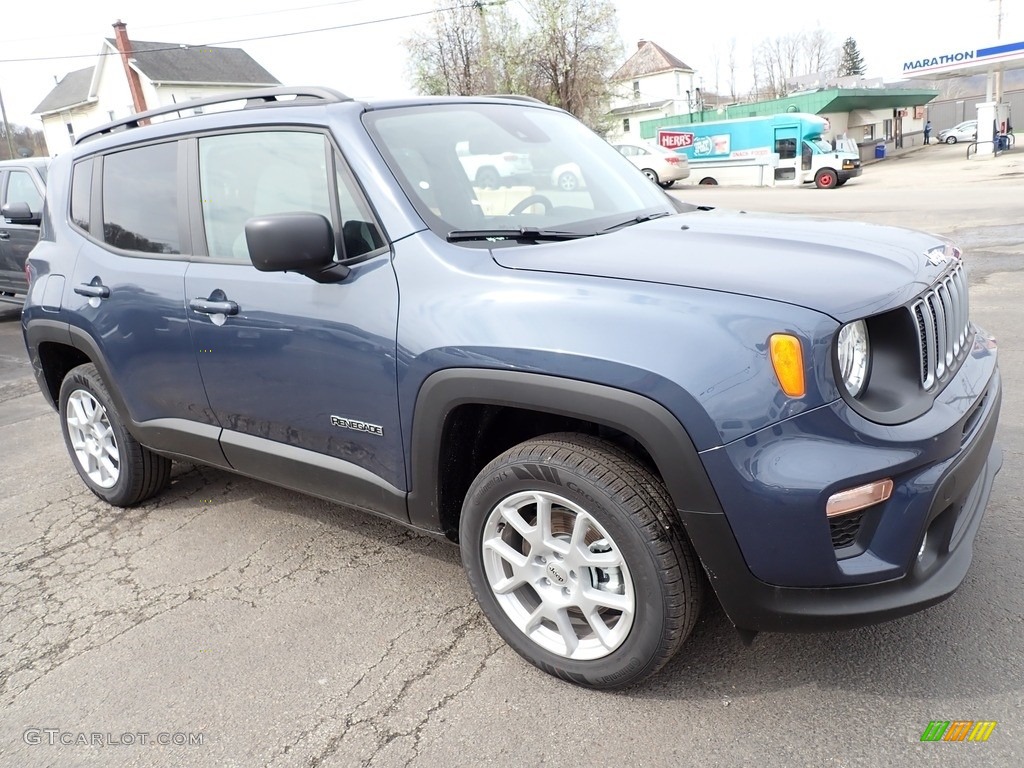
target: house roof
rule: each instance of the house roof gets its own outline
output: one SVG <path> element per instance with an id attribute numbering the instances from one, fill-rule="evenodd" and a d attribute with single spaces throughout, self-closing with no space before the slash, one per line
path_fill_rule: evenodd
<path id="1" fill-rule="evenodd" d="M 668 104 L 672 103 L 672 99 L 662 99 L 660 100 L 642 103 L 632 104 L 625 106 L 612 109 L 607 113 L 615 116 L 658 110 L 663 108 Z"/>
<path id="2" fill-rule="evenodd" d="M 625 81 L 673 70 L 680 70 L 692 73 L 692 68 L 657 44 L 650 41 L 639 41 L 637 50 L 612 76 L 612 81 Z"/>
<path id="3" fill-rule="evenodd" d="M 85 103 L 89 100 L 90 87 L 95 67 L 89 67 L 66 74 L 34 110 L 33 114 L 47 113 L 69 108 Z"/>
<path id="4" fill-rule="evenodd" d="M 280 82 L 242 49 L 234 48 L 200 46 L 192 47 L 182 44 L 132 40 L 132 65 L 151 82 L 160 83 L 230 84 L 237 85 L 276 85 Z M 113 38 L 107 38 L 107 44 L 116 52 L 116 44 Z"/>

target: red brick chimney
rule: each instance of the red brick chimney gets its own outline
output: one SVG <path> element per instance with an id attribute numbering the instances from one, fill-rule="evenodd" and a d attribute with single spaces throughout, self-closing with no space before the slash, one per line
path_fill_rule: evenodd
<path id="1" fill-rule="evenodd" d="M 137 72 L 130 66 L 129 61 L 133 53 L 130 40 L 127 35 L 126 24 L 119 20 L 112 25 L 115 31 L 115 42 L 123 64 L 128 81 L 134 107 L 136 114 L 146 111 L 147 107 L 140 79 Z"/>

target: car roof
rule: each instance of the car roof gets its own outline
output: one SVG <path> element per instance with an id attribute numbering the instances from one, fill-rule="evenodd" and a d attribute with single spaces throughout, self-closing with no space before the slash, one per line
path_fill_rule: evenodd
<path id="1" fill-rule="evenodd" d="M 47 167 L 50 163 L 50 158 L 29 157 L 29 158 L 6 160 L 0 161 L 0 169 L 7 167 L 19 166 L 20 167 L 28 166 L 35 167 Z"/>
<path id="2" fill-rule="evenodd" d="M 296 119 L 300 121 L 324 108 L 363 111 L 369 111 L 407 107 L 420 107 L 465 104 L 508 103 L 514 102 L 552 111 L 558 109 L 530 97 L 506 95 L 462 96 L 427 96 L 384 99 L 354 99 L 330 88 L 315 86 L 283 86 L 274 88 L 230 92 L 211 97 L 167 105 L 129 116 L 84 132 L 75 140 L 74 153 L 78 156 L 136 141 L 213 128 L 228 128 L 260 121 L 266 123 L 285 123 Z M 206 110 L 196 115 L 195 109 L 216 105 L 223 106 L 234 103 L 236 108 Z"/>

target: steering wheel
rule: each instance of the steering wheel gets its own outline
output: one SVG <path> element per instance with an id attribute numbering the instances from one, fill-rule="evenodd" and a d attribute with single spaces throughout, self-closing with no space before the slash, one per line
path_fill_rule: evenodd
<path id="1" fill-rule="evenodd" d="M 546 196 L 538 194 L 532 194 L 521 200 L 509 211 L 508 215 L 516 215 L 522 213 L 533 204 L 539 203 L 543 205 L 545 210 L 544 213 L 548 214 L 554 206 L 551 200 Z"/>

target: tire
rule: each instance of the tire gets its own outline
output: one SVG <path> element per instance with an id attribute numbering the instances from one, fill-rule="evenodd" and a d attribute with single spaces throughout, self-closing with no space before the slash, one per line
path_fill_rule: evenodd
<path id="1" fill-rule="evenodd" d="M 157 494 L 169 484 L 171 461 L 155 454 L 138 443 L 126 429 L 115 409 L 108 389 L 92 363 L 73 368 L 62 381 L 59 397 L 59 409 L 62 432 L 71 460 L 82 479 L 95 495 L 112 505 L 122 507 L 133 506 Z"/>
<path id="2" fill-rule="evenodd" d="M 573 191 L 577 189 L 579 185 L 579 180 L 575 174 L 569 171 L 565 171 L 558 177 L 557 186 L 564 191 Z"/>
<path id="3" fill-rule="evenodd" d="M 815 184 L 818 189 L 831 189 L 837 187 L 838 175 L 834 170 L 825 168 L 818 171 L 815 177 Z"/>
<path id="4" fill-rule="evenodd" d="M 699 183 L 699 185 L 706 186 L 717 186 L 718 184 L 717 180 L 711 177 L 704 177 Z"/>
<path id="5" fill-rule="evenodd" d="M 958 139 L 954 136 L 948 136 L 945 140 L 946 145 L 947 144 L 956 144 Z"/>
<path id="6" fill-rule="evenodd" d="M 839 179 L 836 183 L 836 187 L 840 187 L 846 184 L 849 179 L 850 178 L 845 178 L 843 179 Z"/>
<path id="7" fill-rule="evenodd" d="M 674 180 L 672 181 L 659 182 L 659 184 L 662 188 L 667 189 L 668 189 L 674 186 L 675 182 Z"/>
<path id="8" fill-rule="evenodd" d="M 500 184 L 500 177 L 496 169 L 489 167 L 483 167 L 478 170 L 475 181 L 477 187 L 486 188 L 497 188 Z"/>
<path id="9" fill-rule="evenodd" d="M 671 658 L 692 630 L 702 605 L 703 583 L 692 548 L 682 533 L 670 498 L 659 478 L 627 452 L 606 441 L 577 433 L 562 433 L 526 441 L 494 459 L 478 475 L 467 493 L 460 522 L 462 558 L 472 590 L 496 632 L 523 658 L 549 674 L 585 687 L 611 689 L 635 685 L 657 671 Z M 547 524 L 536 524 L 542 511 L 547 510 Z M 572 537 L 579 537 L 582 544 L 572 545 Z"/>
<path id="10" fill-rule="evenodd" d="M 659 175 L 652 169 L 646 168 L 641 170 L 645 176 L 655 184 L 659 184 Z"/>

